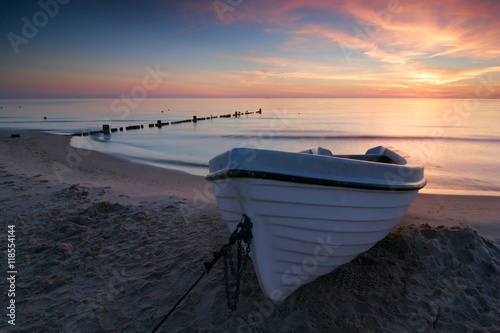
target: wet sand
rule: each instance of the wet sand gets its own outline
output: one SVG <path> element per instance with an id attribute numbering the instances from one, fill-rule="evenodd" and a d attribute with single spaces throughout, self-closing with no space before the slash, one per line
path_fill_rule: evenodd
<path id="1" fill-rule="evenodd" d="M 16 310 L 15 326 L 8 324 L 7 309 L 3 306 L 0 330 L 31 331 L 97 332 L 108 331 L 150 332 L 203 271 L 203 262 L 211 259 L 211 253 L 227 241 L 229 234 L 217 211 L 210 185 L 202 177 L 133 163 L 100 153 L 71 148 L 67 137 L 29 131 L 19 131 L 21 138 L 11 138 L 12 131 L 0 131 L 0 213 L 5 235 L 8 225 L 15 225 L 16 267 L 15 297 L 8 297 L 7 268 L 2 273 L 2 305 L 15 298 Z M 276 304 L 265 298 L 260 290 L 251 261 L 242 278 L 241 299 L 236 312 L 230 314 L 226 307 L 222 262 L 200 282 L 162 327 L 163 332 L 219 331 L 224 332 L 244 331 L 285 332 L 294 331 L 407 332 L 484 331 L 500 331 L 500 217 L 500 197 L 420 194 L 409 211 L 388 237 L 350 263 L 298 290 L 282 303 Z M 0 244 L 1 253 L 7 253 L 7 240 Z"/>

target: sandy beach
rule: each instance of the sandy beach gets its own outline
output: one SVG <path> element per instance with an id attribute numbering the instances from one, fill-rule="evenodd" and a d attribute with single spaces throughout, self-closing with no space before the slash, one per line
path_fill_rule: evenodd
<path id="1" fill-rule="evenodd" d="M 7 273 L 7 236 L 0 245 L 3 258 L 1 331 L 52 332 L 150 332 L 203 271 L 203 263 L 228 240 L 229 234 L 217 210 L 210 185 L 203 177 L 129 162 L 105 154 L 69 147 L 69 137 L 32 131 L 16 131 L 21 137 L 11 138 L 12 131 L 0 131 L 0 214 L 4 236 L 8 231 L 8 225 L 15 225 L 15 297 L 6 296 L 12 284 Z M 226 307 L 222 262 L 203 279 L 162 326 L 160 332 L 233 332 L 237 331 L 282 332 L 298 331 L 382 332 L 500 332 L 500 197 L 431 194 L 421 193 L 401 221 L 385 239 L 350 263 L 299 289 L 282 303 L 276 304 L 265 298 L 260 289 L 251 262 L 243 275 L 240 300 L 237 311 L 230 313 Z M 15 299 L 15 326 L 9 323 L 7 305 Z"/>

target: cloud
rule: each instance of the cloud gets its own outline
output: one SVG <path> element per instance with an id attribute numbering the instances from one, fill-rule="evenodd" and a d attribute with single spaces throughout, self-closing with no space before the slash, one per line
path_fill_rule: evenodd
<path id="1" fill-rule="evenodd" d="M 412 83 L 434 86 L 470 79 L 485 74 L 499 71 L 499 65 L 500 54 L 500 2 L 478 2 L 458 0 L 444 2 L 418 1 L 363 1 L 347 2 L 338 9 L 350 19 L 351 24 L 335 25 L 330 22 L 318 22 L 299 25 L 287 32 L 291 37 L 296 47 L 300 49 L 300 40 L 294 36 L 302 36 L 302 40 L 316 39 L 317 43 L 325 42 L 336 43 L 343 52 L 347 65 L 365 63 L 380 64 L 379 78 L 398 74 L 400 78 L 399 86 L 406 86 Z M 370 73 L 370 77 L 374 79 L 378 76 Z M 331 79 L 342 77 L 333 75 Z M 446 62 L 446 58 L 455 60 Z"/>
<path id="2" fill-rule="evenodd" d="M 165 22 L 168 29 L 150 38 L 154 42 L 139 52 L 136 60 L 131 56 L 109 60 L 84 54 L 77 56 L 60 48 L 57 54 L 33 54 L 37 44 L 30 44 L 26 51 L 0 66 L 5 74 L 3 89 L 50 94 L 56 93 L 73 95 L 83 92 L 89 95 L 103 92 L 109 95 L 117 95 L 127 92 L 142 80 L 146 61 L 162 62 L 173 74 L 153 95 L 167 95 L 244 96 L 290 94 L 320 96 L 456 96 L 474 91 L 475 78 L 493 73 L 494 84 L 500 83 L 500 0 L 349 0 L 274 0 L 187 0 L 165 5 L 166 19 L 158 23 L 159 28 Z M 167 41 L 176 41 L 163 48 L 164 38 L 171 32 L 175 28 L 179 36 L 168 36 Z M 131 39 L 130 50 L 139 48 Z M 114 42 L 106 40 L 103 49 Z M 155 14 L 163 12 L 155 7 Z M 41 37 L 36 42 L 43 45 Z M 156 52 L 158 56 L 148 57 Z"/>
<path id="3" fill-rule="evenodd" d="M 212 2 L 212 9 L 219 20 L 219 24 L 230 24 L 241 21 L 245 22 L 262 23 L 269 24 L 273 26 L 291 27 L 298 21 L 308 15 L 311 10 L 322 10 L 326 9 L 331 10 L 340 6 L 342 2 L 338 1 L 334 1 L 320 0 L 316 1 L 290 0 L 285 1 L 281 0 L 276 1 L 254 0 L 242 0 L 229 2 L 216 0 Z"/>

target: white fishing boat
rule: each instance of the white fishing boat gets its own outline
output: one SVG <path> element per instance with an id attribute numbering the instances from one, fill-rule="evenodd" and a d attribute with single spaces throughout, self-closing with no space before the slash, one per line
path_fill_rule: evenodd
<path id="1" fill-rule="evenodd" d="M 230 231 L 234 230 L 245 213 L 253 223 L 253 239 L 250 253 L 260 285 L 264 293 L 275 301 L 283 300 L 299 287 L 329 273 L 339 266 L 347 263 L 385 237 L 407 211 L 420 189 L 426 185 L 423 165 L 400 151 L 379 146 L 368 150 L 365 155 L 334 155 L 328 150 L 319 147 L 298 153 L 242 148 L 235 148 L 213 158 L 209 163 L 210 173 L 205 178 L 213 183 L 213 189 L 222 217 L 227 223 Z"/>

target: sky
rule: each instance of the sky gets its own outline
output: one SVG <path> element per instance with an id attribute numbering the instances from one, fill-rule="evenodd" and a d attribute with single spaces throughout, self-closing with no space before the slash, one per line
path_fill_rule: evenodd
<path id="1" fill-rule="evenodd" d="M 152 1 L 110 0 L 96 1 L 70 0 L 6 1 L 0 3 L 0 99 L 32 98 L 161 97 L 364 97 L 455 98 L 500 98 L 500 0 L 364 0 L 354 1 L 318 0 L 208 0 Z"/>

